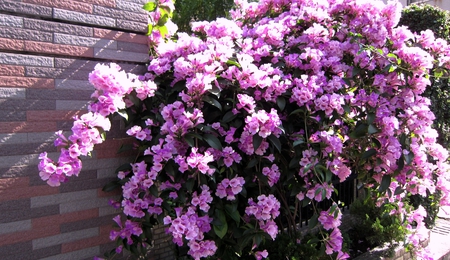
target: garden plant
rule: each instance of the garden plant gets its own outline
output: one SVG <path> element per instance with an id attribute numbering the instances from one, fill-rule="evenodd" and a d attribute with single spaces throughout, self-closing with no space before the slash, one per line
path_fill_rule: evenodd
<path id="1" fill-rule="evenodd" d="M 404 26 L 397 27 L 402 7 L 396 2 L 349 0 L 262 0 L 258 2 L 235 1 L 235 8 L 229 12 L 232 19 L 220 18 L 211 22 L 193 22 L 193 34 L 177 33 L 173 21 L 174 3 L 170 0 L 156 0 L 143 6 L 149 13 L 149 31 L 150 61 L 147 74 L 141 75 L 126 74 L 117 64 L 98 64 L 88 78 L 95 88 L 88 113 L 76 118 L 69 137 L 60 132 L 54 144 L 62 149 L 56 161 L 45 153 L 40 156 L 40 177 L 54 187 L 79 174 L 83 157 L 90 154 L 96 144 L 103 142 L 112 117 L 119 115 L 128 123 L 126 133 L 135 139 L 136 159 L 117 170 L 117 180 L 106 186 L 106 190 L 117 188 L 122 190 L 121 200 L 114 204 L 124 212 L 114 219 L 118 227 L 111 232 L 111 239 L 118 241 L 115 253 L 126 249 L 137 255 L 144 254 L 152 240 L 151 228 L 164 223 L 177 246 L 187 248 L 187 257 L 215 259 L 270 258 L 268 247 L 279 236 L 288 237 L 320 258 L 348 259 L 340 227 L 342 215 L 339 201 L 335 200 L 336 184 L 354 177 L 376 206 L 391 209 L 389 214 L 399 220 L 398 225 L 406 230 L 405 242 L 415 255 L 426 260 L 428 256 L 419 244 L 428 234 L 424 222 L 426 211 L 422 205 L 410 205 L 410 196 L 440 193 L 440 205 L 450 205 L 448 178 L 447 150 L 437 143 L 437 131 L 432 128 L 434 116 L 430 109 L 430 100 L 422 95 L 431 80 L 441 76 L 446 77 L 450 68 L 450 48 L 445 40 L 436 38 L 430 30 L 414 34 Z M 299 235 L 300 213 L 307 206 L 314 212 L 309 218 L 308 229 L 315 232 L 304 236 Z"/>

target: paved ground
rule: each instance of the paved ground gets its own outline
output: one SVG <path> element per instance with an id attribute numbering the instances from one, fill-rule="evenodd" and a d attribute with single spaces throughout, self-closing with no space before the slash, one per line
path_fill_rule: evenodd
<path id="1" fill-rule="evenodd" d="M 432 254 L 434 260 L 450 260 L 450 206 L 441 207 L 441 208 L 438 214 L 438 218 L 436 222 L 436 226 L 431 232 L 430 238 L 430 242 L 428 248 Z"/>

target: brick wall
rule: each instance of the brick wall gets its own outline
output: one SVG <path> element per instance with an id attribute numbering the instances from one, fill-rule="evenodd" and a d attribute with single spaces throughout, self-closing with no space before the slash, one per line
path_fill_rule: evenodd
<path id="1" fill-rule="evenodd" d="M 141 73 L 145 71 L 145 64 L 148 59 L 145 33 L 147 16 L 140 8 L 147 0 L 0 0 L 0 259 L 90 259 L 94 256 L 100 256 L 115 245 L 108 238 L 113 216 L 117 213 L 108 204 L 108 200 L 118 194 L 105 194 L 100 188 L 112 178 L 116 167 L 128 161 L 125 156 L 117 156 L 116 151 L 123 141 L 120 131 L 120 120 L 112 122 L 114 131 L 108 133 L 107 141 L 96 149 L 92 158 L 87 158 L 83 161 L 84 167 L 80 176 L 54 189 L 39 179 L 37 167 L 39 153 L 47 151 L 52 158 L 57 159 L 57 151 L 53 146 L 54 132 L 60 129 L 69 130 L 72 123 L 71 118 L 86 111 L 86 107 L 93 89 L 88 82 L 88 75 L 97 63 L 115 61 L 128 72 Z M 161 238 L 155 245 L 158 250 L 153 254 L 152 259 L 162 259 L 162 255 L 170 258 L 167 239 Z"/>

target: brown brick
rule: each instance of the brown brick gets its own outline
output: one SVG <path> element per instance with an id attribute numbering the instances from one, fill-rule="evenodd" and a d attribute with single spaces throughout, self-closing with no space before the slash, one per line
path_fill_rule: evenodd
<path id="1" fill-rule="evenodd" d="M 41 100 L 21 99 L 0 99 L 0 111 L 2 110 L 6 111 L 7 110 L 19 111 L 34 110 L 55 110 L 56 108 L 56 101 L 54 100 L 48 101 L 50 100 Z M 20 121 L 22 120 L 18 120 L 16 121 Z"/>
<path id="2" fill-rule="evenodd" d="M 116 7 L 116 5 L 115 0 L 73 0 L 75 1 L 85 3 L 95 4 L 98 5 L 112 7 Z"/>
<path id="3" fill-rule="evenodd" d="M 78 177 L 76 178 L 72 178 L 70 182 L 66 185 L 64 185 L 60 187 L 60 191 L 61 193 L 70 192 L 80 191 L 84 190 L 97 189 L 98 187 L 102 187 L 108 182 L 112 180 L 110 179 L 97 179 L 97 172 L 96 170 L 92 170 L 90 171 L 82 171 Z"/>
<path id="4" fill-rule="evenodd" d="M 70 222 L 61 224 L 60 229 L 61 233 L 68 233 L 76 231 L 85 229 L 98 227 L 104 225 L 108 225 L 111 229 L 114 222 L 112 219 L 115 216 L 108 215 L 107 216 L 97 217 L 88 219 L 84 219 L 79 221 Z"/>
<path id="5" fill-rule="evenodd" d="M 12 39 L 0 38 L 0 50 L 10 50 L 19 51 L 23 51 L 25 47 L 24 46 L 24 41 L 22 40 Z"/>
<path id="6" fill-rule="evenodd" d="M 59 8 L 74 11 L 78 11 L 86 13 L 92 13 L 93 8 L 92 4 L 76 2 L 77 1 L 64 0 L 66 1 L 56 0 L 22 0 L 22 2 L 39 5 L 42 6 L 46 6 Z"/>
<path id="7" fill-rule="evenodd" d="M 51 89 L 55 87 L 54 80 L 55 79 L 46 78 L 42 78 L 22 77 L 0 76 L 0 87 L 13 87 L 34 88 L 42 88 Z"/>
<path id="8" fill-rule="evenodd" d="M 25 41 L 25 46 L 24 50 L 27 51 L 39 53 L 47 53 L 52 54 L 67 55 L 79 57 L 93 57 L 93 48 L 76 46 L 48 43 L 32 41 Z"/>
<path id="9" fill-rule="evenodd" d="M 1 144 L 0 142 L 0 156 L 22 155 L 27 154 L 39 154 L 43 152 L 56 152 L 56 147 L 52 146 L 54 145 L 50 143 L 34 143 L 12 144 Z M 0 183 L 0 187 L 1 189 L 1 185 Z"/>
<path id="10" fill-rule="evenodd" d="M 21 242 L 33 240 L 33 239 L 45 237 L 59 234 L 59 226 L 53 225 L 50 225 L 46 226 L 42 226 L 35 228 L 30 231 L 24 231 L 15 233 L 11 233 L 3 235 L 0 236 L 0 246 L 15 244 Z"/>
<path id="11" fill-rule="evenodd" d="M 58 189 L 47 185 L 44 182 L 44 185 L 38 186 L 27 187 L 23 187 L 19 189 L 14 189 L 14 188 L 3 190 L 0 197 L 0 202 L 8 201 L 13 200 L 29 198 L 37 196 L 40 196 L 56 194 L 58 193 Z M 37 171 L 36 169 L 36 173 L 37 175 Z M 27 209 L 22 209 L 25 210 Z"/>
<path id="12" fill-rule="evenodd" d="M 70 111 L 60 110 L 56 111 L 50 110 L 46 110 L 48 111 L 42 110 L 44 111 L 27 111 L 27 120 L 28 122 L 37 121 L 46 121 L 65 120 L 69 120 L 73 118 L 74 116 L 83 114 L 87 111 L 80 111 L 68 110 Z"/>
<path id="13" fill-rule="evenodd" d="M 39 182 L 38 185 L 42 185 L 42 181 L 38 175 L 36 173 L 36 165 L 24 165 L 20 166 L 15 166 L 7 168 L 0 168 L 0 178 L 8 178 L 25 177 L 27 176 L 31 177 L 30 180 L 30 186 L 34 185 L 33 184 L 33 178 L 39 178 Z"/>
<path id="14" fill-rule="evenodd" d="M 107 225 L 109 226 L 100 226 L 100 233 L 98 236 L 80 240 L 68 243 L 63 243 L 61 249 L 62 253 L 70 252 L 94 246 L 96 246 L 109 243 L 111 241 L 109 238 L 109 234 L 111 229 L 111 225 Z"/>
<path id="15" fill-rule="evenodd" d="M 98 193 L 97 193 L 98 195 L 96 196 L 101 197 L 109 197 L 116 196 L 121 194 L 121 190 L 119 189 L 115 190 L 111 192 L 106 192 L 101 189 L 103 188 L 98 188 Z"/>
<path id="16" fill-rule="evenodd" d="M 139 34 L 122 32 L 106 29 L 94 28 L 94 37 L 107 39 L 111 39 L 121 41 L 130 42 L 134 43 L 147 44 L 148 40 L 147 36 Z"/>
<path id="17" fill-rule="evenodd" d="M 55 122 L 0 122 L 0 133 L 19 133 L 40 132 L 46 132 L 57 131 L 56 124 Z"/>
<path id="18" fill-rule="evenodd" d="M 25 111 L 4 110 L 0 110 L 0 121 L 5 122 L 24 121 L 26 120 L 26 115 Z"/>
<path id="19" fill-rule="evenodd" d="M 91 96 L 93 91 L 91 90 L 84 90 L 62 89 L 53 90 L 47 89 L 27 89 L 26 94 L 27 99 L 51 100 L 74 100 L 76 97 L 76 100 L 91 100 L 90 95 Z"/>
<path id="20" fill-rule="evenodd" d="M 49 226 L 53 225 L 58 227 L 58 230 L 60 230 L 60 225 L 64 223 L 68 223 L 73 222 L 89 219 L 98 217 L 99 213 L 98 214 L 98 209 L 89 209 L 87 210 L 86 210 L 74 212 L 62 214 L 47 216 L 39 218 L 32 219 L 32 227 L 34 228 L 38 228 L 42 226 Z"/>
<path id="21" fill-rule="evenodd" d="M 97 158 L 105 158 L 124 157 L 133 155 L 136 153 L 133 150 L 125 152 L 119 154 L 118 151 L 122 145 L 128 144 L 132 144 L 134 140 L 130 138 L 122 138 L 124 139 L 107 140 L 103 143 L 96 146 L 95 149 L 97 152 Z"/>
<path id="22" fill-rule="evenodd" d="M 0 76 L 24 76 L 24 72 L 25 72 L 24 66 L 5 65 L 1 64 L 0 65 Z"/>
<path id="23" fill-rule="evenodd" d="M 59 214 L 59 205 L 52 205 L 36 208 L 23 208 L 11 210 L 7 210 L 7 214 L 0 214 L 0 223 L 7 223 L 13 221 L 28 220 L 28 219 Z M 23 201 L 31 201 L 28 199 L 23 200 L 7 201 L 1 203 L 3 208 L 3 204 L 20 202 Z M 1 211 L 4 212 L 6 211 Z"/>
<path id="24" fill-rule="evenodd" d="M 73 35 L 88 36 L 88 37 L 93 35 L 93 29 L 89 27 L 69 24 L 60 23 L 56 22 L 40 20 L 28 18 L 24 18 L 24 28 L 31 29 L 35 31 L 38 31 L 62 33 Z"/>
<path id="25" fill-rule="evenodd" d="M 28 40 L 42 42 L 52 42 L 53 40 L 53 34 L 49 32 L 42 32 L 36 33 L 36 31 L 27 29 L 14 28 L 10 27 L 0 27 L 0 37 L 5 38 L 21 40 Z"/>
<path id="26" fill-rule="evenodd" d="M 4 178 L 0 179 L 0 191 L 3 191 L 7 189 L 15 189 L 20 188 L 27 187 L 29 183 L 29 178 L 27 177 L 19 177 L 15 178 Z"/>

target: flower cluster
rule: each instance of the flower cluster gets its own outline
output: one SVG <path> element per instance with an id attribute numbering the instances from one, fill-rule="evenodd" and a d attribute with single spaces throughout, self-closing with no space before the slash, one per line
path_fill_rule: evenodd
<path id="1" fill-rule="evenodd" d="M 220 198 L 227 198 L 227 200 L 235 200 L 236 198 L 235 196 L 241 192 L 242 188 L 245 183 L 245 181 L 243 177 L 236 177 L 230 180 L 226 178 L 221 181 L 217 186 L 216 193 L 214 194 Z"/>
<path id="2" fill-rule="evenodd" d="M 259 222 L 260 228 L 271 236 L 272 239 L 274 240 L 278 233 L 278 228 L 276 224 L 273 220 L 280 214 L 279 210 L 280 208 L 280 204 L 278 200 L 271 194 L 269 196 L 261 195 L 257 197 L 258 202 L 256 203 L 251 199 L 249 199 L 248 204 L 249 206 L 245 208 L 245 213 L 249 216 L 254 216 Z"/>
<path id="3" fill-rule="evenodd" d="M 396 27 L 400 13 L 400 5 L 393 2 L 345 0 L 318 1 L 312 0 L 263 0 L 258 2 L 236 1 L 236 8 L 230 12 L 232 19 L 193 23 L 194 34 L 176 33 L 170 19 L 173 9 L 171 0 L 163 0 L 146 5 L 151 19 L 149 38 L 152 58 L 146 74 L 138 76 L 124 73 L 116 64 L 96 66 L 89 79 L 96 89 L 89 113 L 76 119 L 69 139 L 60 134 L 55 144 L 61 147 L 61 156 L 56 164 L 43 153 L 39 167 L 41 177 L 54 186 L 79 173 L 81 166 L 80 156 L 88 155 L 95 145 L 103 141 L 101 134 L 110 129 L 109 116 L 118 113 L 129 119 L 126 134 L 135 138 L 138 155 L 135 161 L 122 167 L 118 175 L 122 192 L 121 209 L 134 226 L 144 229 L 162 220 L 176 245 L 189 247 L 188 254 L 197 259 L 214 255 L 225 260 L 228 253 L 234 255 L 260 247 L 253 255 L 258 259 L 268 257 L 262 242 L 255 245 L 248 241 L 263 241 L 257 230 L 265 232 L 273 239 L 281 232 L 277 223 L 286 220 L 294 230 L 299 217 L 290 208 L 311 207 L 318 218 L 326 253 L 342 260 L 349 257 L 342 249 L 342 235 L 339 229 L 340 212 L 322 205 L 331 205 L 335 192 L 335 184 L 354 176 L 369 188 L 377 191 L 372 198 L 382 204 L 385 200 L 402 205 L 412 195 L 442 194 L 440 205 L 450 205 L 448 152 L 436 143 L 437 133 L 431 127 L 434 116 L 429 108 L 430 100 L 420 96 L 429 83 L 430 69 L 448 70 L 450 66 L 450 48 L 445 41 L 433 38 L 429 32 L 414 34 L 404 27 Z M 406 216 L 404 226 L 424 221 L 422 211 L 409 212 L 407 207 L 399 207 L 397 214 Z M 127 243 L 141 245 L 145 242 L 137 232 L 126 233 Z M 414 245 L 421 237 L 419 232 L 409 239 Z"/>

